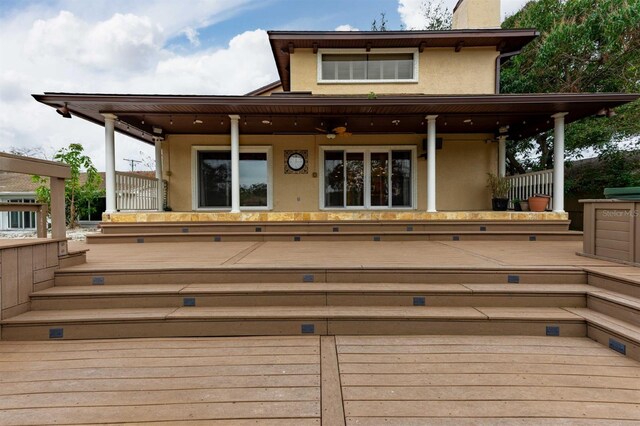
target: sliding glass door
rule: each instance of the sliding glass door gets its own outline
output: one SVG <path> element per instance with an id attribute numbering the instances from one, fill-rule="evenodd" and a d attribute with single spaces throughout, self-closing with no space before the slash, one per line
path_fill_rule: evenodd
<path id="1" fill-rule="evenodd" d="M 226 209 L 231 208 L 231 153 L 227 150 L 203 150 L 197 152 L 196 162 L 198 190 L 197 199 L 197 208 Z M 270 209 L 270 165 L 269 150 L 262 148 L 246 148 L 242 147 L 239 157 L 240 197 L 240 206 L 246 210 L 255 209 Z"/>
<path id="2" fill-rule="evenodd" d="M 328 149 L 323 152 L 323 200 L 322 207 L 327 208 L 357 208 L 361 209 L 400 208 L 413 208 L 414 179 L 413 174 L 414 150 L 410 148 L 406 149 L 397 149 L 373 147 L 350 147 L 343 149 Z"/>

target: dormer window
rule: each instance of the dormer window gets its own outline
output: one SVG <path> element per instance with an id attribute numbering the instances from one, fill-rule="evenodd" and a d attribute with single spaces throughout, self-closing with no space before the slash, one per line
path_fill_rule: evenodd
<path id="1" fill-rule="evenodd" d="M 358 49 L 340 50 L 327 49 L 318 53 L 318 83 L 368 83 L 375 82 L 384 83 L 417 82 L 418 68 L 417 51 L 404 49 L 400 50 L 380 50 L 373 52 L 367 52 Z"/>

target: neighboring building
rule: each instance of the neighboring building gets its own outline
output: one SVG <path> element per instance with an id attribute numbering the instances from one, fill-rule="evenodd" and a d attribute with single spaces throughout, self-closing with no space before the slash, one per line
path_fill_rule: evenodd
<path id="1" fill-rule="evenodd" d="M 491 213 L 491 196 L 486 186 L 487 173 L 505 174 L 505 139 L 533 135 L 556 128 L 555 159 L 563 162 L 564 124 L 637 99 L 638 95 L 612 94 L 498 94 L 499 65 L 539 35 L 534 29 L 500 30 L 500 0 L 461 0 L 454 11 L 454 30 L 445 31 L 331 32 L 303 31 L 272 31 L 268 33 L 280 80 L 243 96 L 125 95 L 50 93 L 33 96 L 39 101 L 57 109 L 60 114 L 85 119 L 106 127 L 106 220 L 121 221 L 404 219 L 504 218 Z M 162 210 L 165 204 L 174 212 L 132 215 L 118 211 L 129 210 L 116 195 L 124 188 L 115 173 L 114 131 L 156 146 L 157 179 L 167 184 L 148 188 L 149 203 L 134 210 Z M 553 212 L 537 216 L 565 219 L 563 195 L 563 169 L 558 169 L 543 177 L 549 186 L 553 177 Z"/>
<path id="2" fill-rule="evenodd" d="M 0 203 L 36 203 L 36 198 L 35 191 L 38 185 L 31 181 L 31 176 L 23 174 L 0 172 Z M 0 231 L 13 231 L 18 232 L 27 231 L 31 232 L 36 230 L 36 212 L 16 212 L 0 212 Z"/>

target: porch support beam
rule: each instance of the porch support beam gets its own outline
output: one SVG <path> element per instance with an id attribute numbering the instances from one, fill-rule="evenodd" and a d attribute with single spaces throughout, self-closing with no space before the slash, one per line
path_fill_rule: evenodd
<path id="1" fill-rule="evenodd" d="M 436 123 L 437 115 L 428 115 L 426 117 L 428 121 L 427 148 L 427 212 L 436 212 L 436 135 Z"/>
<path id="2" fill-rule="evenodd" d="M 240 194 L 239 171 L 239 123 L 240 115 L 229 115 L 231 127 L 231 186 L 232 191 L 231 198 L 232 204 L 231 213 L 240 213 Z"/>
<path id="3" fill-rule="evenodd" d="M 157 195 L 158 204 L 157 208 L 159 212 L 164 210 L 164 201 L 163 174 L 162 151 L 162 146 L 163 138 L 154 138 L 155 150 L 155 163 L 157 184 L 158 186 L 157 190 L 158 194 Z"/>
<path id="4" fill-rule="evenodd" d="M 103 114 L 105 121 L 105 181 L 106 203 L 106 209 L 105 213 L 112 213 L 116 211 L 116 186 L 115 163 L 115 122 L 118 116 L 111 114 Z"/>
<path id="5" fill-rule="evenodd" d="M 498 172 L 500 177 L 506 177 L 506 136 L 499 136 L 498 141 Z"/>
<path id="6" fill-rule="evenodd" d="M 65 202 L 65 179 L 62 178 L 52 177 L 50 179 L 51 221 L 51 231 L 53 239 L 66 239 L 66 225 Z M 45 229 L 45 238 L 46 236 L 46 227 Z"/>
<path id="7" fill-rule="evenodd" d="M 553 212 L 564 212 L 564 150 L 565 152 L 564 128 L 565 116 L 569 113 L 565 112 L 553 114 L 554 122 L 554 158 L 553 181 Z"/>

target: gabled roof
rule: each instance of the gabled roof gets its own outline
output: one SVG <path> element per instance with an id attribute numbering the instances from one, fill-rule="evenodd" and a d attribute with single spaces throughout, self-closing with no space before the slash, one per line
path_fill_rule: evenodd
<path id="1" fill-rule="evenodd" d="M 282 86 L 282 84 L 280 80 L 278 80 L 273 82 L 253 90 L 253 91 L 247 93 L 243 96 L 259 96 L 273 90 L 278 88 L 278 87 Z"/>
<path id="2" fill-rule="evenodd" d="M 310 48 L 315 50 L 325 48 L 359 48 L 364 49 L 413 47 L 421 51 L 425 48 L 438 47 L 493 47 L 501 53 L 517 51 L 539 35 L 535 29 L 511 29 L 507 30 L 499 29 L 466 29 L 462 30 L 430 31 L 268 31 L 269 39 L 276 63 L 281 82 L 285 91 L 290 90 L 290 54 L 294 53 L 296 48 Z"/>

